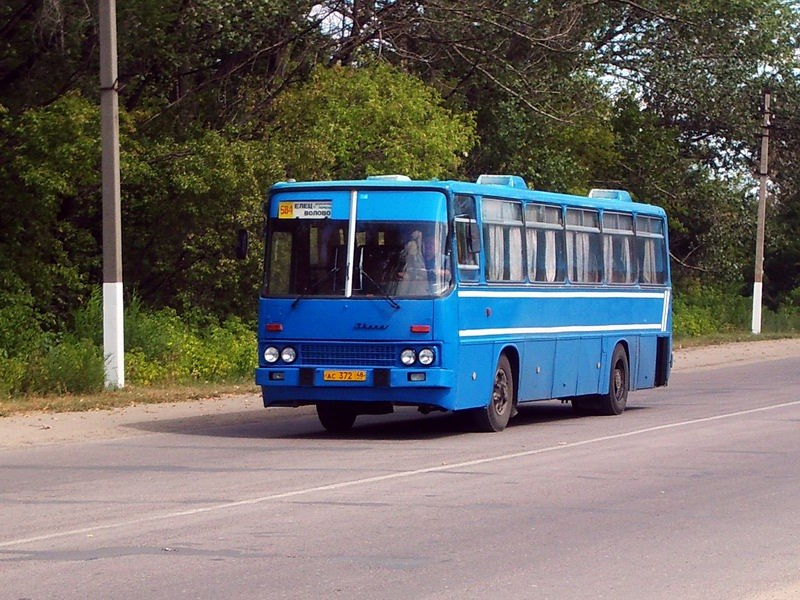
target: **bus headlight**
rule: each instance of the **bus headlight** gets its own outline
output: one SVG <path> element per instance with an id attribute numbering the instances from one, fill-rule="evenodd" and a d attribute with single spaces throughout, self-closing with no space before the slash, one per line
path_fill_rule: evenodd
<path id="1" fill-rule="evenodd" d="M 421 364 L 425 366 L 431 365 L 434 361 L 435 356 L 433 350 L 429 348 L 423 348 L 418 355 L 418 359 Z"/>
<path id="2" fill-rule="evenodd" d="M 413 349 L 407 348 L 402 351 L 400 355 L 400 360 L 403 365 L 408 366 L 413 365 L 416 360 L 416 354 Z"/>
<path id="3" fill-rule="evenodd" d="M 264 354 L 264 359 L 266 362 L 271 364 L 277 362 L 280 356 L 280 352 L 277 348 L 270 346 L 265 349 Z"/>
<path id="4" fill-rule="evenodd" d="M 297 355 L 295 350 L 291 347 L 285 347 L 281 353 L 281 358 L 284 362 L 289 363 L 293 363 L 296 359 Z"/>

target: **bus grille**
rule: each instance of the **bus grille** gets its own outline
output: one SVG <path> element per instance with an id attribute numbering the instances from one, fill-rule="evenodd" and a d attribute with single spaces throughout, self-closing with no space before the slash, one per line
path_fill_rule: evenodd
<path id="1" fill-rule="evenodd" d="M 323 344 L 300 344 L 300 361 L 306 365 L 335 366 L 395 366 L 397 358 L 397 353 L 394 345 L 384 344 L 358 344 L 327 343 Z"/>

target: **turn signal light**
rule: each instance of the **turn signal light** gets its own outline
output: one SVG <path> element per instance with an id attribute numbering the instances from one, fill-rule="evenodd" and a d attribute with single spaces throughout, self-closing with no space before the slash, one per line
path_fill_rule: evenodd
<path id="1" fill-rule="evenodd" d="M 411 325 L 410 329 L 412 333 L 430 333 L 431 327 L 428 325 Z"/>

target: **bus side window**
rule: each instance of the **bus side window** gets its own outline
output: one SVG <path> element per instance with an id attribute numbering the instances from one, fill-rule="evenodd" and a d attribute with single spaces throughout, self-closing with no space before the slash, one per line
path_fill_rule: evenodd
<path id="1" fill-rule="evenodd" d="M 477 282 L 479 278 L 478 254 L 480 250 L 480 240 L 477 222 L 477 211 L 474 197 L 470 196 L 456 195 L 454 203 L 454 226 L 456 241 L 458 270 L 461 281 Z"/>
<path id="2" fill-rule="evenodd" d="M 664 285 L 667 281 L 667 256 L 663 221 L 654 217 L 640 216 L 636 220 L 637 257 L 639 265 L 639 280 L 642 285 Z"/>
<path id="3" fill-rule="evenodd" d="M 636 282 L 638 267 L 635 260 L 634 251 L 634 228 L 632 215 L 607 211 L 603 215 L 603 248 L 606 283 L 613 283 L 631 284 Z"/>
<path id="4" fill-rule="evenodd" d="M 569 280 L 574 283 L 601 283 L 603 279 L 603 256 L 600 225 L 598 212 L 592 209 L 571 208 L 567 210 L 567 256 Z"/>
<path id="5" fill-rule="evenodd" d="M 565 237 L 562 212 L 559 207 L 533 204 L 526 205 L 525 217 L 529 280 L 535 282 L 563 283 L 566 277 L 566 260 Z"/>
<path id="6" fill-rule="evenodd" d="M 517 201 L 483 198 L 481 212 L 483 227 L 485 272 L 487 281 L 505 282 L 510 281 L 523 281 L 526 277 L 525 255 L 523 242 L 524 228 L 522 203 Z"/>

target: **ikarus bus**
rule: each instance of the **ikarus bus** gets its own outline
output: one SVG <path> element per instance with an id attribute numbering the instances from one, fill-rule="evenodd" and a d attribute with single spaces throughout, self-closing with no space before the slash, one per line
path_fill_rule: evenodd
<path id="1" fill-rule="evenodd" d="M 666 214 L 660 207 L 632 201 L 627 191 L 594 190 L 586 197 L 529 190 L 521 177 L 484 174 L 477 182 L 419 181 L 400 176 L 369 177 L 364 180 L 278 183 L 271 188 L 266 206 L 266 246 L 263 290 L 259 302 L 258 335 L 259 365 L 255 374 L 266 407 L 314 405 L 324 428 L 338 433 L 352 427 L 358 415 L 390 413 L 395 406 L 413 406 L 425 413 L 433 411 L 465 412 L 479 431 L 503 431 L 519 404 L 549 399 L 568 400 L 579 411 L 618 416 L 625 409 L 629 391 L 667 385 L 671 363 L 671 295 Z"/>

